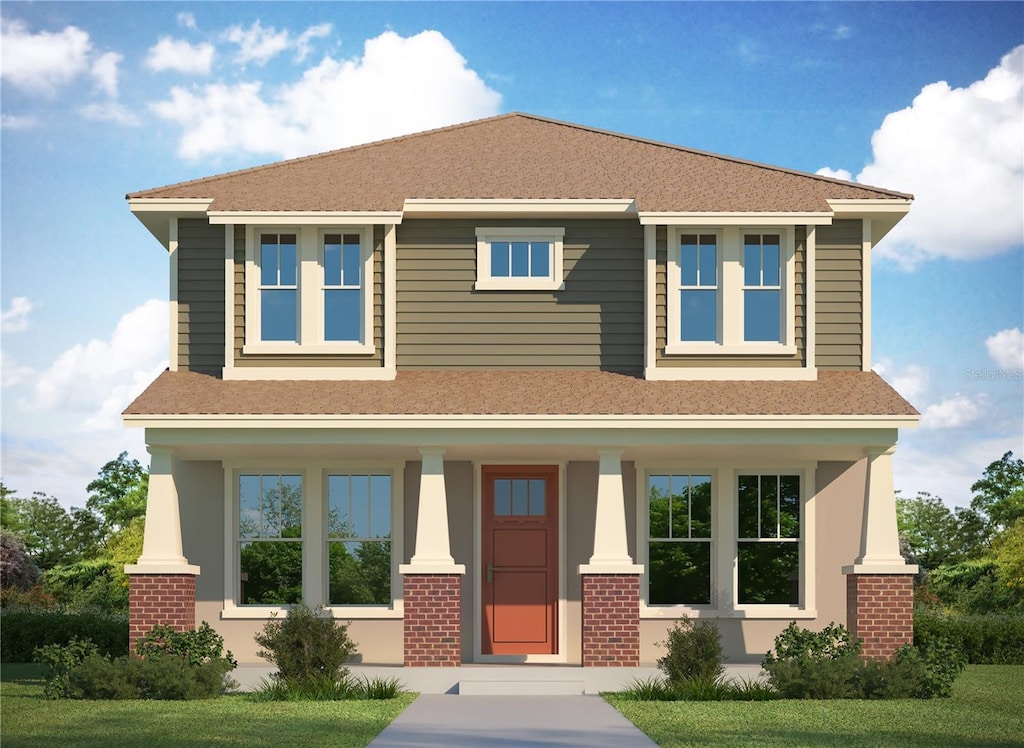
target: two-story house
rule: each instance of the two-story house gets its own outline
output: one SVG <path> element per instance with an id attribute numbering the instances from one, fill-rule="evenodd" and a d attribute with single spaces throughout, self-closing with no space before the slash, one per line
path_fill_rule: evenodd
<path id="1" fill-rule="evenodd" d="M 144 551 L 130 572 L 132 638 L 159 621 L 186 627 L 208 620 L 243 663 L 257 660 L 253 636 L 273 613 L 300 599 L 348 622 L 364 663 L 447 666 L 471 663 L 556 663 L 586 667 L 654 664 L 671 623 L 683 614 L 716 621 L 731 662 L 757 661 L 790 620 L 813 628 L 840 621 L 864 639 L 867 654 L 884 656 L 911 638 L 912 567 L 899 555 L 891 462 L 899 428 L 915 426 L 919 414 L 871 369 L 871 249 L 910 209 L 908 195 L 522 114 L 512 114 L 127 195 L 131 210 L 170 253 L 170 365 L 124 413 L 126 425 L 143 428 L 152 459 Z"/>

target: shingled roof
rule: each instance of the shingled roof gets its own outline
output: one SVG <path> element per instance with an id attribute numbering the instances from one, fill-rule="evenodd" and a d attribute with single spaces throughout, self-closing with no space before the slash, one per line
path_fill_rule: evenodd
<path id="1" fill-rule="evenodd" d="M 918 412 L 874 372 L 820 371 L 814 381 L 649 381 L 633 376 L 597 371 L 517 370 L 425 370 L 399 372 L 393 381 L 225 381 L 214 376 L 184 371 L 165 371 L 123 413 L 127 416 L 182 415 L 329 415 L 340 416 L 377 415 L 442 416 L 461 415 L 559 415 L 708 416 L 731 415 L 772 416 L 816 415 L 837 416 L 915 416 Z"/>
<path id="2" fill-rule="evenodd" d="M 212 199 L 211 211 L 402 211 L 405 199 L 633 199 L 640 212 L 830 212 L 827 200 L 909 200 L 908 195 L 520 113 L 515 113 L 129 194 L 128 198 Z"/>

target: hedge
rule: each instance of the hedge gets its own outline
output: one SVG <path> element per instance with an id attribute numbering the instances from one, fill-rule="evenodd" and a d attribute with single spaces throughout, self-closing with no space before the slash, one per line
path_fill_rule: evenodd
<path id="1" fill-rule="evenodd" d="M 932 609 L 918 609 L 914 617 L 914 641 L 916 645 L 926 647 L 937 639 L 944 638 L 962 650 L 967 655 L 969 664 L 1024 664 L 1024 615 L 1006 614 L 962 615 L 948 614 Z"/>
<path id="2" fill-rule="evenodd" d="M 98 612 L 65 612 L 58 610 L 41 611 L 28 609 L 6 608 L 0 614 L 0 662 L 32 662 L 35 648 L 51 644 L 65 645 L 74 637 L 93 641 L 103 655 L 118 656 L 128 654 L 128 626 L 127 615 L 110 614 Z"/>

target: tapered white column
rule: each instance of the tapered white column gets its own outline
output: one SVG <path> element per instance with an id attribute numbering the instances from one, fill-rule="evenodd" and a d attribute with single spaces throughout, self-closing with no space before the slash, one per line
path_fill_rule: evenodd
<path id="1" fill-rule="evenodd" d="M 625 505 L 621 464 L 622 449 L 599 449 L 599 467 L 593 552 L 588 564 L 579 566 L 579 574 L 608 573 L 642 573 L 642 567 L 634 564 L 628 552 Z"/>
<path id="2" fill-rule="evenodd" d="M 861 551 L 853 566 L 843 568 L 844 573 L 916 573 L 918 567 L 907 564 L 899 551 L 899 541 L 896 512 L 892 463 L 895 446 L 870 448 L 865 451 L 868 460 L 866 490 L 861 536 Z"/>
<path id="3" fill-rule="evenodd" d="M 183 553 L 178 496 L 172 470 L 172 457 L 170 448 L 146 447 L 151 455 L 151 459 L 142 554 L 135 565 L 127 565 L 124 570 L 129 574 L 199 574 L 199 567 L 189 564 Z"/>
<path id="4" fill-rule="evenodd" d="M 422 458 L 415 546 L 415 550 L 409 564 L 400 566 L 401 573 L 464 573 L 464 566 L 455 564 L 450 549 L 446 490 L 444 476 L 444 448 L 420 448 Z"/>

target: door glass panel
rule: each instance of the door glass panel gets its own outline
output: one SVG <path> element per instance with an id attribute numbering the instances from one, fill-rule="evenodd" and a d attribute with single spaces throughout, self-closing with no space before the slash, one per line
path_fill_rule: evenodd
<path id="1" fill-rule="evenodd" d="M 495 506 L 494 510 L 495 516 L 507 516 L 511 514 L 511 481 L 507 479 L 498 479 L 494 481 Z"/>
<path id="2" fill-rule="evenodd" d="M 512 514 L 516 516 L 523 516 L 528 514 L 528 481 L 525 479 L 512 479 Z"/>
<path id="3" fill-rule="evenodd" d="M 532 516 L 543 516 L 545 513 L 546 502 L 545 489 L 545 479 L 531 479 L 529 482 L 529 514 Z"/>

